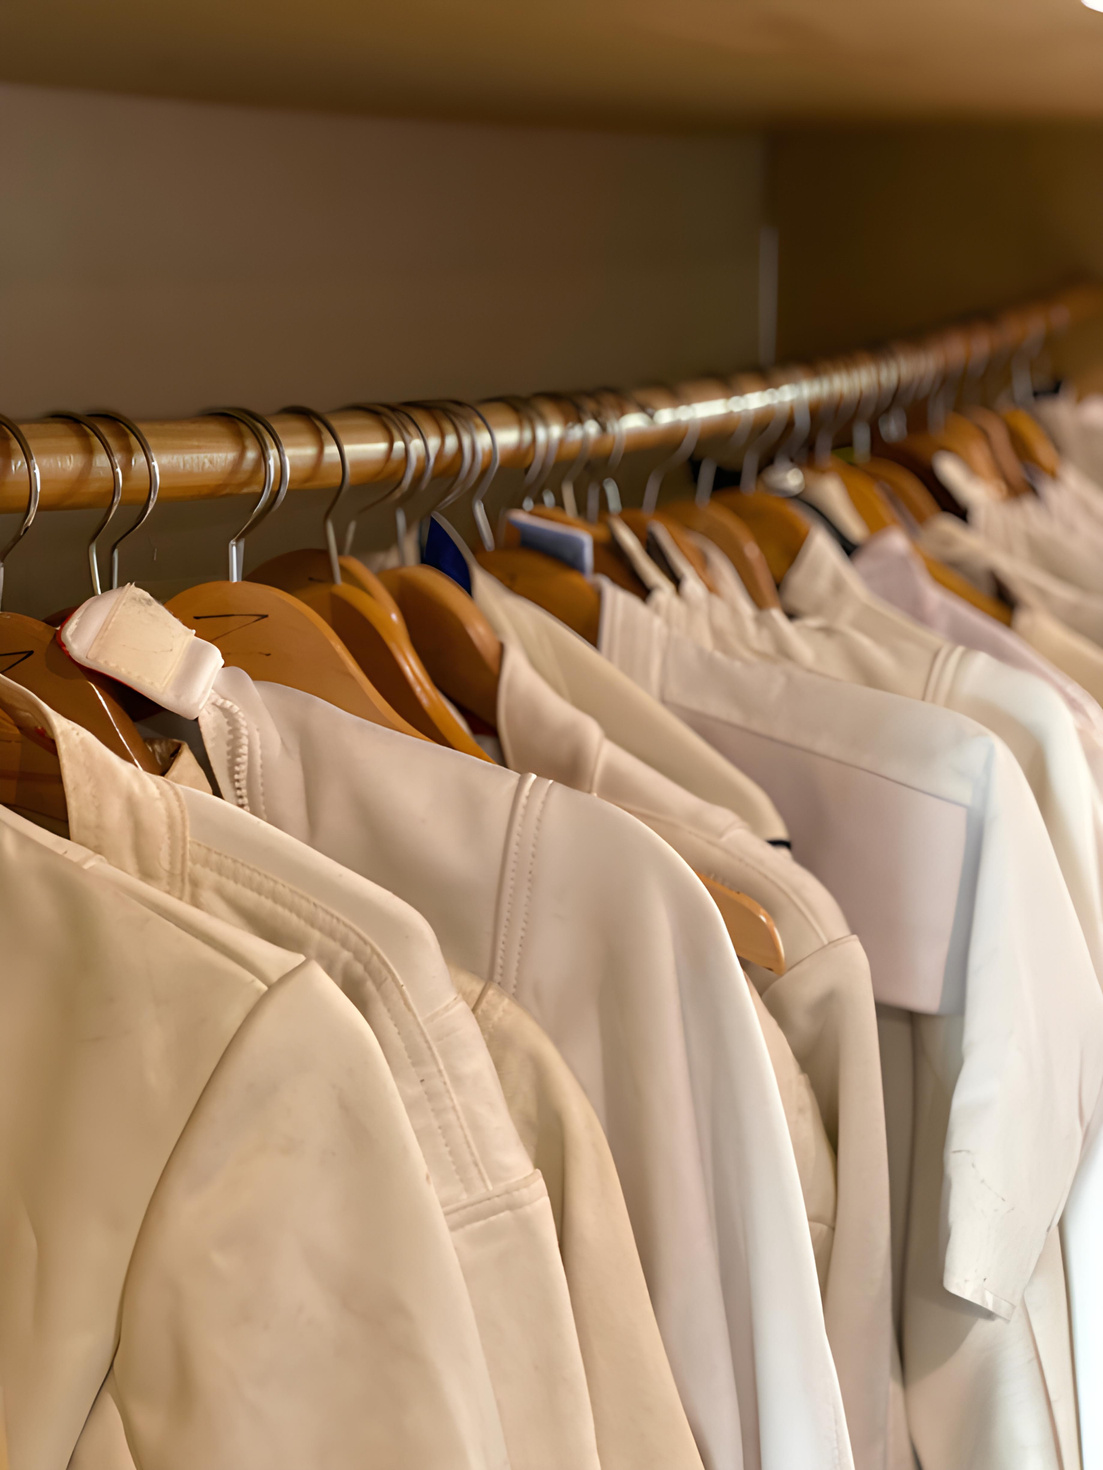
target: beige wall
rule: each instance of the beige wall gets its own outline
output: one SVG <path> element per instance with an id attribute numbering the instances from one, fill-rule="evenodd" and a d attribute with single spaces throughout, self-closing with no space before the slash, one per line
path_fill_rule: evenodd
<path id="1" fill-rule="evenodd" d="M 326 408 L 357 397 L 492 393 L 673 377 L 712 364 L 738 366 L 754 358 L 756 253 L 760 198 L 760 143 L 752 136 L 715 139 L 378 120 L 0 86 L 3 204 L 0 221 L 0 410 L 20 416 L 108 401 L 137 416 L 183 415 L 215 402 L 244 402 L 263 410 L 299 398 Z"/>
<path id="2" fill-rule="evenodd" d="M 687 137 L 389 121 L 0 85 L 0 411 L 25 419 L 59 408 L 115 407 L 136 417 L 181 416 L 227 401 L 270 411 L 296 400 L 327 409 L 357 399 L 493 393 L 673 379 L 710 366 L 744 366 L 756 358 L 757 243 L 761 200 L 761 143 L 755 136 Z M 183 580 L 223 575 L 225 541 L 245 514 L 241 501 L 160 507 L 125 553 L 124 574 L 166 592 Z M 88 595 L 82 548 L 96 516 L 67 511 L 44 516 L 9 562 L 5 606 L 39 614 Z M 249 547 L 249 563 L 292 545 L 318 543 L 321 498 L 293 496 Z"/>
<path id="3" fill-rule="evenodd" d="M 1097 125 L 988 127 L 945 125 L 857 130 L 810 129 L 781 133 L 770 142 L 769 212 L 777 219 L 780 241 L 779 350 L 783 356 L 805 357 L 918 330 L 972 312 L 998 308 L 1085 278 L 1103 279 L 1103 128 Z M 1079 369 L 1103 356 L 1099 327 L 1058 348 L 1057 366 Z"/>

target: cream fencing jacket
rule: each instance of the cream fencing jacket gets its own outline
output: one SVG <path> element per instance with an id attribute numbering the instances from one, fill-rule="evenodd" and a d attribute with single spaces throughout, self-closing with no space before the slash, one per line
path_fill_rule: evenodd
<path id="1" fill-rule="evenodd" d="M 498 691 L 497 725 L 503 754 L 513 770 L 531 771 L 599 796 L 632 813 L 667 840 L 694 869 L 749 894 L 764 905 L 777 922 L 788 962 L 784 977 L 746 966 L 764 1000 L 765 1022 L 780 1029 L 780 1047 L 766 1031 L 797 1155 L 823 1289 L 826 1325 L 839 1377 L 857 1467 L 911 1464 L 901 1402 L 890 1428 L 890 1387 L 893 1371 L 888 1173 L 877 1031 L 868 963 L 830 894 L 785 852 L 769 846 L 729 812 L 701 801 L 608 740 L 598 724 L 557 695 L 533 668 L 507 626 L 501 626 L 504 644 Z M 828 1192 L 821 1145 L 823 1119 L 839 1171 Z M 813 1100 L 805 1103 L 800 1083 L 812 1078 Z"/>
<path id="2" fill-rule="evenodd" d="M 386 881 L 430 920 L 450 961 L 501 986 L 534 1013 L 582 1082 L 609 1137 L 671 1365 L 706 1465 L 849 1464 L 850 1456 L 824 1327 L 796 1172 L 776 1087 L 751 1004 L 720 916 L 690 871 L 668 847 L 622 813 L 550 782 L 513 774 L 367 724 L 290 689 L 253 684 L 236 670 L 224 670 L 201 722 L 211 761 L 226 794 L 359 871 Z"/>
<path id="3" fill-rule="evenodd" d="M 1034 800 L 1014 759 L 1000 741 L 951 711 L 774 664 L 737 662 L 680 637 L 631 595 L 604 588 L 601 644 L 612 659 L 774 793 L 802 861 L 831 886 L 870 957 L 875 993 L 887 1002 L 945 1014 L 916 1023 L 925 1043 L 923 1070 L 939 1077 L 939 1109 L 925 1105 L 916 1115 L 923 1160 L 939 1159 L 944 1234 L 938 1233 L 939 1203 L 927 1171 L 909 1206 L 937 1228 L 913 1231 L 916 1253 L 933 1253 L 923 1292 L 912 1291 L 905 1306 L 905 1374 L 910 1428 L 925 1466 L 970 1464 L 957 1445 L 967 1445 L 974 1465 L 1002 1466 L 1009 1445 L 1047 1447 L 1039 1464 L 1060 1465 L 1060 1440 L 1046 1379 L 1067 1375 L 1068 1328 L 1039 1344 L 1040 1324 L 1019 1306 L 1072 1186 L 1090 1120 L 1098 1113 L 1103 1059 L 1103 1007 L 1087 948 Z M 565 691 L 587 686 L 571 669 L 594 651 L 538 608 L 480 581 L 480 597 L 505 609 L 533 662 Z M 954 1390 L 967 1382 L 961 1360 L 988 1366 L 988 1397 Z M 605 732 L 630 749 L 635 731 L 627 718 Z M 1091 1272 L 1087 1256 L 1076 1265 L 1082 1280 Z M 933 1362 L 946 1364 L 946 1378 L 931 1373 Z"/>
<path id="4" fill-rule="evenodd" d="M 321 963 L 370 1023 L 398 1085 L 453 1237 L 476 1316 L 513 1468 L 598 1464 L 585 1376 L 546 1190 L 518 1138 L 478 1026 L 452 984 L 435 939 L 422 918 L 395 898 L 282 833 L 214 798 L 129 768 L 84 731 L 37 705 L 40 717 L 59 747 L 72 837 L 125 871 L 218 917 Z M 3 697 L 13 705 L 16 687 L 4 680 Z"/>
<path id="5" fill-rule="evenodd" d="M 387 731 L 292 689 L 255 683 L 237 669 L 214 670 L 217 654 L 141 595 L 123 590 L 87 604 L 66 627 L 92 627 L 101 665 L 143 671 L 161 689 L 206 660 L 214 684 L 199 719 L 208 754 L 226 797 L 365 876 L 381 880 L 428 918 L 450 963 L 499 984 L 534 1014 L 582 1083 L 610 1139 L 668 1356 L 706 1465 L 848 1465 L 852 1462 L 785 1117 L 752 1004 L 719 912 L 683 860 L 640 823 L 594 798 Z M 135 623 L 124 614 L 145 600 Z"/>
<path id="6" fill-rule="evenodd" d="M 822 674 L 943 705 L 971 717 L 1004 740 L 1018 760 L 1038 802 L 1098 972 L 1103 976 L 1103 892 L 1099 876 L 1103 853 L 1103 793 L 1094 781 L 1071 713 L 1057 692 L 1020 670 L 1008 668 L 986 654 L 951 644 L 874 596 L 828 534 L 814 526 L 779 590 L 784 608 L 796 617 L 790 623 L 779 613 L 760 614 L 745 597 L 729 603 L 709 593 L 687 564 L 683 569 L 681 594 L 656 592 L 648 603 L 659 616 L 705 645 L 739 657 L 783 658 Z"/>
<path id="7" fill-rule="evenodd" d="M 1044 679 L 1057 691 L 1071 712 L 1085 753 L 1098 783 L 1103 788 L 1103 711 L 1098 702 L 1103 690 L 1103 651 L 1043 613 L 1037 616 L 1047 625 L 1056 624 L 1062 643 L 1069 640 L 1087 653 L 1087 668 L 1070 671 L 1067 654 L 1058 661 L 1046 653 L 1036 636 L 1028 640 L 1017 631 L 1003 625 L 936 583 L 899 528 L 888 528 L 869 538 L 850 561 L 872 593 L 953 643 L 985 652 L 1003 663 Z"/>
<path id="8" fill-rule="evenodd" d="M 78 846 L 0 810 L 0 917 L 4 939 L 0 1039 L 0 1365 L 11 1470 L 154 1470 L 393 1466 L 508 1467 L 475 1319 L 445 1222 L 390 1072 L 365 1021 L 315 964 L 255 939 L 115 871 Z"/>
<path id="9" fill-rule="evenodd" d="M 1052 573 L 1025 557 L 994 543 L 954 516 L 942 514 L 932 517 L 921 526 L 917 539 L 921 549 L 956 569 L 984 590 L 995 593 L 1001 585 L 1009 591 L 1017 603 L 1043 609 L 1074 630 L 1098 645 L 1103 645 L 1103 593 L 1085 590 Z M 1024 627 L 1023 636 L 1030 636 Z"/>
<path id="10" fill-rule="evenodd" d="M 470 1005 L 488 1046 L 525 1149 L 547 1183 L 590 1389 L 602 1470 L 700 1470 L 701 1460 L 679 1400 L 652 1307 L 615 1164 L 597 1116 L 574 1075 L 536 1021 L 498 986 L 453 968 L 456 987 Z"/>

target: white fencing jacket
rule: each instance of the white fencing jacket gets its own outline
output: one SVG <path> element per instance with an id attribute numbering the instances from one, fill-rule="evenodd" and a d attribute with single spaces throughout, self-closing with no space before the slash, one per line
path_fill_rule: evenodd
<path id="1" fill-rule="evenodd" d="M 293 839 L 210 795 L 177 786 L 129 766 L 110 753 L 92 735 L 22 696 L 58 745 L 72 838 L 131 875 L 323 966 L 372 1025 L 398 1087 L 450 1229 L 476 1316 L 513 1468 L 599 1465 L 582 1360 L 546 1189 L 520 1142 L 476 1021 L 455 990 L 430 927 L 409 906 Z M 10 706 L 21 700 L 19 688 L 4 679 L 0 692 Z"/>
<path id="2" fill-rule="evenodd" d="M 452 967 L 456 987 L 472 1008 L 496 1067 L 516 1126 L 533 1164 L 540 1169 L 548 1189 L 590 1389 L 601 1470 L 701 1470 L 701 1460 L 678 1395 L 652 1307 L 615 1164 L 601 1125 L 578 1080 L 535 1020 L 500 987 Z"/>
<path id="3" fill-rule="evenodd" d="M 307 1463 L 361 1470 L 366 1463 L 507 1470 L 508 1462 L 473 1313 L 445 1221 L 389 1068 L 368 1025 L 315 964 L 241 932 L 115 870 L 84 849 L 0 809 L 0 925 L 5 956 L 0 975 L 0 1359 L 9 1457 L 13 1470 L 186 1470 L 299 1470 Z"/>
<path id="4" fill-rule="evenodd" d="M 606 803 L 534 776 L 522 776 L 363 721 L 296 690 L 252 681 L 238 669 L 222 669 L 199 719 L 208 754 L 225 797 L 404 898 L 430 922 L 450 963 L 499 984 L 533 1013 L 583 1084 L 610 1141 L 670 1362 L 706 1467 L 850 1466 L 852 1461 L 840 1395 L 826 1334 L 796 1168 L 778 1092 L 750 997 L 719 913 L 690 869 L 659 837 Z M 167 684 L 192 644 L 164 610 L 171 625 L 109 626 L 104 634 L 124 633 L 117 665 L 155 667 L 162 647 L 173 655 L 159 676 Z"/>
<path id="5" fill-rule="evenodd" d="M 1014 628 L 1007 627 L 936 583 L 902 530 L 891 526 L 869 538 L 850 561 L 872 593 L 953 643 L 984 652 L 1010 666 L 1039 676 L 1052 686 L 1068 706 L 1098 785 L 1103 789 L 1103 714 L 1096 691 L 1103 695 L 1103 651 L 1057 623 L 1063 637 L 1083 644 L 1091 659 L 1089 679 L 1078 679 L 1068 670 L 1066 657 L 1057 664 L 1040 649 L 1036 638 L 1029 641 Z M 1046 624 L 1056 621 L 1043 613 Z"/>
<path id="6" fill-rule="evenodd" d="M 888 1171 L 877 1030 L 868 962 L 830 894 L 784 850 L 771 847 L 728 811 L 701 801 L 608 740 L 597 722 L 562 699 L 536 671 L 505 626 L 496 720 L 502 752 L 512 770 L 533 772 L 598 795 L 638 817 L 672 845 L 695 870 L 756 898 L 776 920 L 788 964 L 783 977 L 745 965 L 763 999 L 766 1018 L 780 1028 L 781 1057 L 767 1032 L 798 1160 L 823 1289 L 826 1324 L 841 1384 L 856 1466 L 911 1465 L 901 1401 L 890 1425 L 890 1397 L 893 1368 Z M 820 1122 L 826 1120 L 838 1178 L 830 1181 L 831 1223 L 827 1227 Z M 812 1081 L 814 1114 L 802 1098 L 796 1061 Z"/>
<path id="7" fill-rule="evenodd" d="M 1094 781 L 1073 716 L 1058 693 L 1032 675 L 1004 665 L 987 654 L 952 644 L 876 597 L 824 529 L 813 527 L 779 590 L 784 608 L 795 617 L 789 622 L 780 612 L 761 614 L 746 597 L 728 602 L 708 592 L 688 564 L 682 568 L 681 595 L 659 591 L 648 604 L 660 617 L 704 645 L 735 656 L 785 659 L 818 673 L 942 705 L 971 717 L 1002 739 L 1017 758 L 1037 800 L 1098 972 L 1103 977 L 1103 792 Z"/>
<path id="8" fill-rule="evenodd" d="M 884 1002 L 944 1015 L 917 1024 L 936 1063 L 947 1108 L 922 1107 L 916 1119 L 925 1179 L 910 1208 L 937 1222 L 940 1201 L 931 1194 L 930 1149 L 940 1161 L 942 1234 L 913 1228 L 918 1250 L 932 1251 L 942 1291 L 913 1292 L 905 1308 L 912 1350 L 905 1352 L 910 1428 L 925 1465 L 963 1465 L 952 1432 L 959 1421 L 973 1424 L 972 1464 L 1001 1466 L 1006 1436 L 1021 1447 L 1043 1440 L 1052 1466 L 1060 1463 L 1060 1439 L 1045 1378 L 1062 1372 L 1060 1333 L 1038 1346 L 1039 1323 L 1018 1307 L 1069 1195 L 1103 1080 L 1103 1004 L 1085 941 L 1035 802 L 1020 769 L 1002 742 L 954 712 L 777 664 L 736 662 L 675 633 L 632 595 L 604 587 L 601 649 L 665 704 L 770 790 L 790 827 L 796 855 L 833 890 L 870 957 L 875 992 Z M 587 685 L 571 668 L 592 658 L 593 650 L 542 610 L 480 579 L 477 595 L 511 621 L 535 665 L 568 696 Z M 958 1355 L 999 1368 L 986 1401 L 968 1390 L 952 1412 L 953 1375 L 932 1397 L 911 1365 L 948 1352 L 952 1342 Z M 605 732 L 631 750 L 634 724 L 622 718 Z M 1086 1282 L 1092 1261 L 1069 1257 L 1070 1274 Z"/>

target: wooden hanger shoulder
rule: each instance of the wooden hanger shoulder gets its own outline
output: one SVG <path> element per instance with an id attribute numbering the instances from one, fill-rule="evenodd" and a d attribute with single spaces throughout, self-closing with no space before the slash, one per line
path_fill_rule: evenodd
<path id="1" fill-rule="evenodd" d="M 715 493 L 713 499 L 730 510 L 748 525 L 764 554 L 775 587 L 781 582 L 796 560 L 808 534 L 808 525 L 797 510 L 786 501 L 765 491 L 744 492 L 739 490 L 723 490 Z"/>
<path id="2" fill-rule="evenodd" d="M 698 872 L 698 877 L 713 899 L 723 918 L 737 956 L 742 960 L 760 966 L 779 976 L 785 972 L 786 966 L 783 943 L 772 916 L 751 897 Z"/>
<path id="3" fill-rule="evenodd" d="M 113 691 L 112 680 L 76 665 L 57 641 L 55 627 L 20 614 L 0 611 L 0 672 L 29 690 L 60 715 L 90 732 L 112 753 L 150 773 L 160 774 L 159 764 Z"/>
<path id="4" fill-rule="evenodd" d="M 478 563 L 507 587 L 550 612 L 592 644 L 597 645 L 601 611 L 600 593 L 583 575 L 553 558 L 526 548 L 476 552 Z"/>
<path id="5" fill-rule="evenodd" d="M 831 456 L 830 470 L 838 475 L 846 489 L 848 497 L 871 534 L 899 525 L 899 521 L 890 504 L 866 466 L 853 465 L 837 456 Z"/>
<path id="6" fill-rule="evenodd" d="M 1005 409 L 1002 416 L 1008 428 L 1016 454 L 1021 461 L 1034 465 L 1048 475 L 1056 476 L 1060 468 L 1060 454 L 1055 444 L 1038 420 L 1026 410 L 1019 407 Z"/>
<path id="7" fill-rule="evenodd" d="M 876 457 L 864 464 L 865 472 L 886 486 L 915 521 L 921 524 L 940 512 L 940 505 L 920 478 L 902 464 L 888 458 Z"/>
<path id="8" fill-rule="evenodd" d="M 418 738 L 425 738 L 392 708 L 366 677 L 339 638 L 314 609 L 282 589 L 249 581 L 205 583 L 176 595 L 166 606 L 179 620 L 219 648 L 227 664 L 241 668 L 254 679 L 286 685 L 323 699 L 353 715 Z"/>
<path id="9" fill-rule="evenodd" d="M 1021 464 L 1016 453 L 1008 425 L 1002 417 L 992 409 L 979 405 L 974 405 L 963 409 L 964 415 L 984 433 L 1000 474 L 1012 496 L 1032 494 L 1032 488 L 1023 473 Z"/>
<path id="10" fill-rule="evenodd" d="M 249 574 L 247 580 L 280 587 L 311 607 L 335 633 L 376 690 L 399 715 L 427 738 L 481 759 L 488 759 L 441 695 L 418 656 L 395 600 L 380 580 L 362 566 L 363 576 L 333 585 L 328 555 L 320 550 L 287 554 L 262 565 Z M 341 558 L 342 577 L 352 570 L 344 565 L 353 558 Z"/>
<path id="11" fill-rule="evenodd" d="M 724 505 L 711 501 L 703 507 L 690 500 L 676 500 L 665 503 L 656 514 L 668 526 L 678 526 L 707 537 L 731 562 L 756 605 L 761 609 L 780 608 L 780 600 L 765 557 L 749 526 Z"/>
<path id="12" fill-rule="evenodd" d="M 396 602 L 418 654 L 434 683 L 453 701 L 492 730 L 497 728 L 497 695 L 502 653 L 501 643 L 487 619 L 468 594 L 445 574 L 427 565 L 389 569 L 381 574 L 381 580 Z"/>

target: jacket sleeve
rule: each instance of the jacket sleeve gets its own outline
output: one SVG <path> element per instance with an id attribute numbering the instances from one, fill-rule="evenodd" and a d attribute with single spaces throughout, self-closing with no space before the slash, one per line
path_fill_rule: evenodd
<path id="1" fill-rule="evenodd" d="M 85 1431 L 119 1448 L 123 1439 L 142 1470 L 300 1470 L 304 1466 L 463 1470 L 506 1465 L 497 1413 L 467 1294 L 444 1219 L 392 1079 L 373 1035 L 349 1002 L 315 965 L 307 963 L 273 985 L 242 1024 L 198 1102 L 154 1193 L 131 1260 L 114 1369 Z"/>

